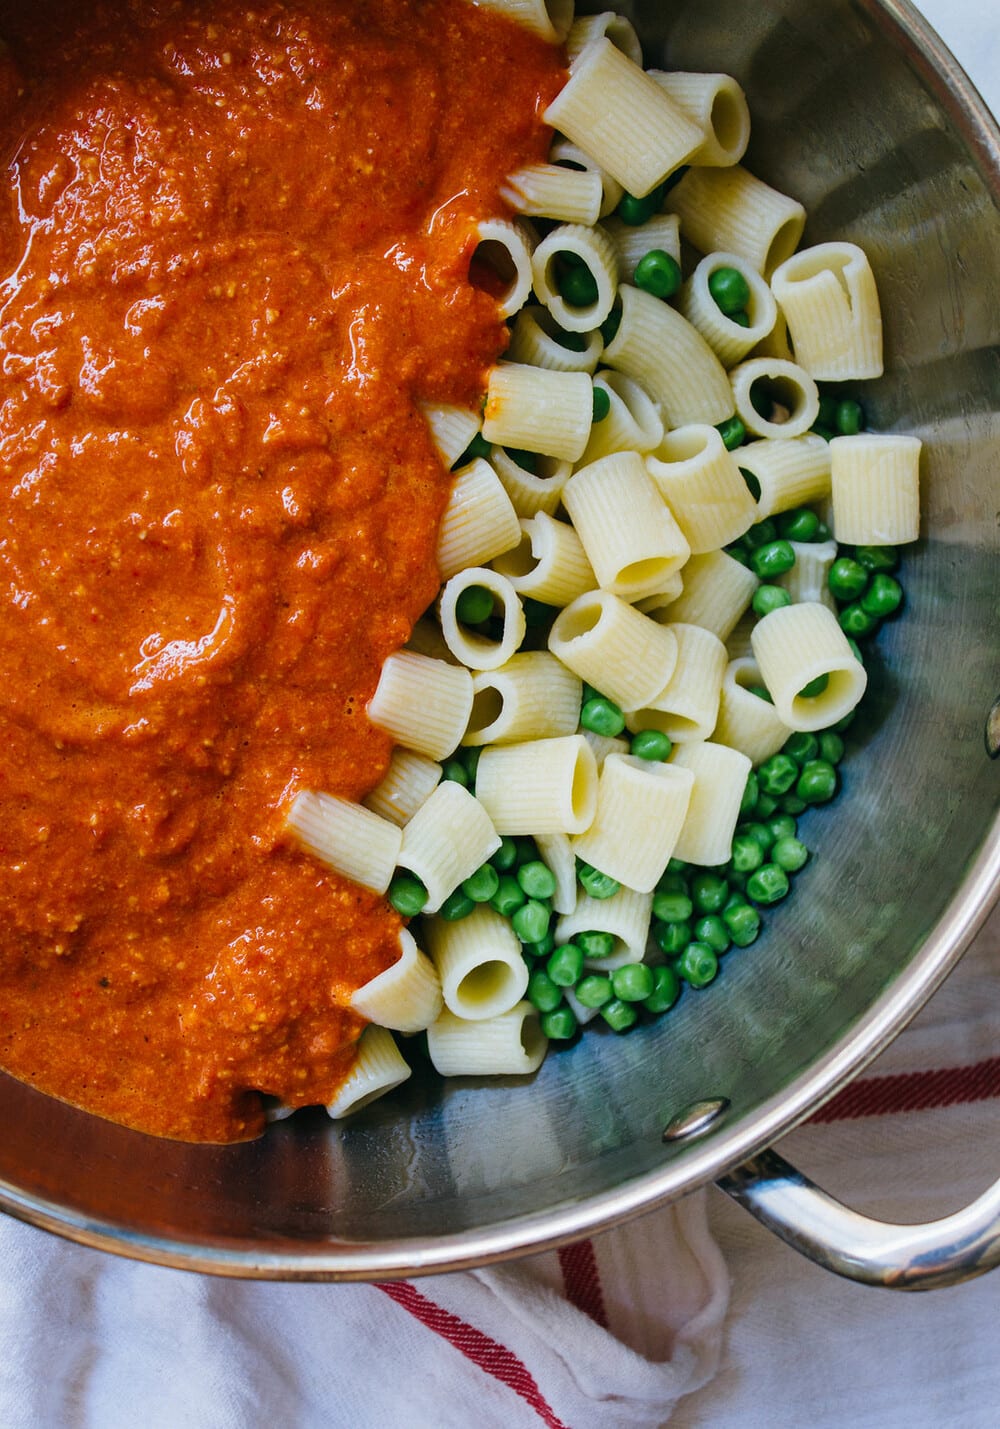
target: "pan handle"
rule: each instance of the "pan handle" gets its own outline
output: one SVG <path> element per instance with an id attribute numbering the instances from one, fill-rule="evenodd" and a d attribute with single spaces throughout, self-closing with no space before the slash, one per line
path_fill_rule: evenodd
<path id="1" fill-rule="evenodd" d="M 794 1249 L 828 1270 L 859 1283 L 899 1290 L 925 1290 L 954 1285 L 984 1273 L 1000 1264 L 1000 1180 L 963 1210 L 938 1220 L 916 1225 L 896 1225 L 859 1215 L 823 1191 L 771 1149 L 744 1163 L 717 1181 L 718 1186 Z"/>

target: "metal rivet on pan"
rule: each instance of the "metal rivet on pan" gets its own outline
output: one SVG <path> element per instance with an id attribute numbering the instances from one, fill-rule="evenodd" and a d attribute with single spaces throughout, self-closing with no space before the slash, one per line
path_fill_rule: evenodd
<path id="1" fill-rule="evenodd" d="M 720 1116 L 730 1108 L 730 1099 L 723 1097 L 700 1100 L 692 1103 L 674 1116 L 663 1131 L 662 1140 L 667 1143 L 694 1139 L 708 1132 Z"/>
<path id="2" fill-rule="evenodd" d="M 997 698 L 987 716 L 985 727 L 985 737 L 986 751 L 991 759 L 996 759 L 1000 753 L 1000 697 Z"/>

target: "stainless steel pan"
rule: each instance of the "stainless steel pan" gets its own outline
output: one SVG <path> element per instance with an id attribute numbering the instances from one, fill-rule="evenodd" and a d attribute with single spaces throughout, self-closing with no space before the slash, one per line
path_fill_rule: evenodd
<path id="1" fill-rule="evenodd" d="M 1000 1260 L 1000 1189 L 939 1227 L 896 1230 L 849 1218 L 765 1149 L 859 1071 L 902 1028 L 951 968 L 987 912 L 1000 880 L 996 736 L 985 731 L 1000 684 L 997 631 L 1000 561 L 1000 135 L 963 74 L 905 0 L 640 0 L 622 7 L 640 27 L 648 62 L 731 71 L 747 86 L 756 125 L 748 165 L 807 204 L 812 239 L 840 235 L 864 244 L 878 273 L 887 324 L 888 373 L 867 398 L 874 427 L 914 431 L 926 441 L 925 541 L 905 562 L 908 613 L 881 634 L 867 710 L 846 767 L 844 795 L 836 811 L 809 816 L 807 836 L 817 855 L 755 948 L 729 953 L 721 979 L 707 994 L 688 993 L 669 1017 L 626 1038 L 589 1035 L 571 1052 L 550 1056 L 536 1081 L 487 1087 L 422 1079 L 346 1128 L 307 1114 L 275 1128 L 262 1142 L 233 1148 L 188 1147 L 128 1133 L 0 1078 L 0 1205 L 15 1215 L 85 1243 L 169 1265 L 244 1277 L 314 1279 L 395 1277 L 478 1264 L 550 1246 L 622 1221 L 714 1179 L 799 1247 L 843 1273 L 878 1283 L 921 1287 L 977 1273 Z"/>

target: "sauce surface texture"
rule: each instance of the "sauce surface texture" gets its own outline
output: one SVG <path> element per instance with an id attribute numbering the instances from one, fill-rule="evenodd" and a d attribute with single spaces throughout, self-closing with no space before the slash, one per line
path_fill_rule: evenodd
<path id="1" fill-rule="evenodd" d="M 396 959 L 399 921 L 388 905 L 297 853 L 282 836 L 283 810 L 300 787 L 359 799 L 379 780 L 391 748 L 363 713 L 385 659 L 436 592 L 435 530 L 449 486 L 416 405 L 418 398 L 476 404 L 503 339 L 494 301 L 467 281 L 477 219 L 504 211 L 497 194 L 506 173 L 545 154 L 541 111 L 562 82 L 561 54 L 463 0 L 303 0 L 255 5 L 164 0 L 22 0 L 0 18 L 0 141 L 7 184 L 0 219 L 0 1065 L 44 1090 L 134 1127 L 189 1140 L 239 1140 L 262 1129 L 260 1089 L 294 1105 L 327 1101 L 349 1068 L 361 1022 L 347 1007 L 352 990 Z"/>

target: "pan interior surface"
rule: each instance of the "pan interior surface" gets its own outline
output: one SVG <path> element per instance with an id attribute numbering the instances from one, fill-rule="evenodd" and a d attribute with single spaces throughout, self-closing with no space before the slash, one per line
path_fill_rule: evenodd
<path id="1" fill-rule="evenodd" d="M 732 72 L 746 88 L 754 122 L 747 167 L 807 206 L 806 243 L 841 237 L 864 247 L 877 273 L 885 323 L 887 375 L 862 391 L 872 430 L 911 432 L 924 440 L 922 541 L 904 553 L 905 615 L 885 625 L 873 650 L 870 693 L 850 734 L 839 804 L 803 817 L 803 836 L 815 854 L 788 903 L 768 912 L 759 943 L 727 954 L 720 980 L 704 995 L 688 991 L 672 1014 L 626 1037 L 590 1033 L 570 1051 L 550 1054 L 537 1078 L 488 1085 L 418 1076 L 401 1092 L 345 1125 L 309 1111 L 275 1127 L 259 1143 L 217 1148 L 159 1141 L 103 1122 L 1 1077 L 0 1205 L 52 1229 L 145 1258 L 234 1274 L 296 1277 L 406 1274 L 488 1259 L 613 1221 L 704 1180 L 787 1125 L 869 1058 L 943 976 L 985 909 L 998 863 L 996 820 L 1000 767 L 987 756 L 983 727 L 1000 690 L 996 630 L 1000 577 L 1000 149 L 983 116 L 977 121 L 928 69 L 927 33 L 902 6 L 807 0 L 640 2 L 623 6 L 643 38 L 647 66 Z M 665 1147 L 662 1129 L 679 1110 L 706 1097 L 727 1097 L 731 1107 L 705 1139 Z"/>

